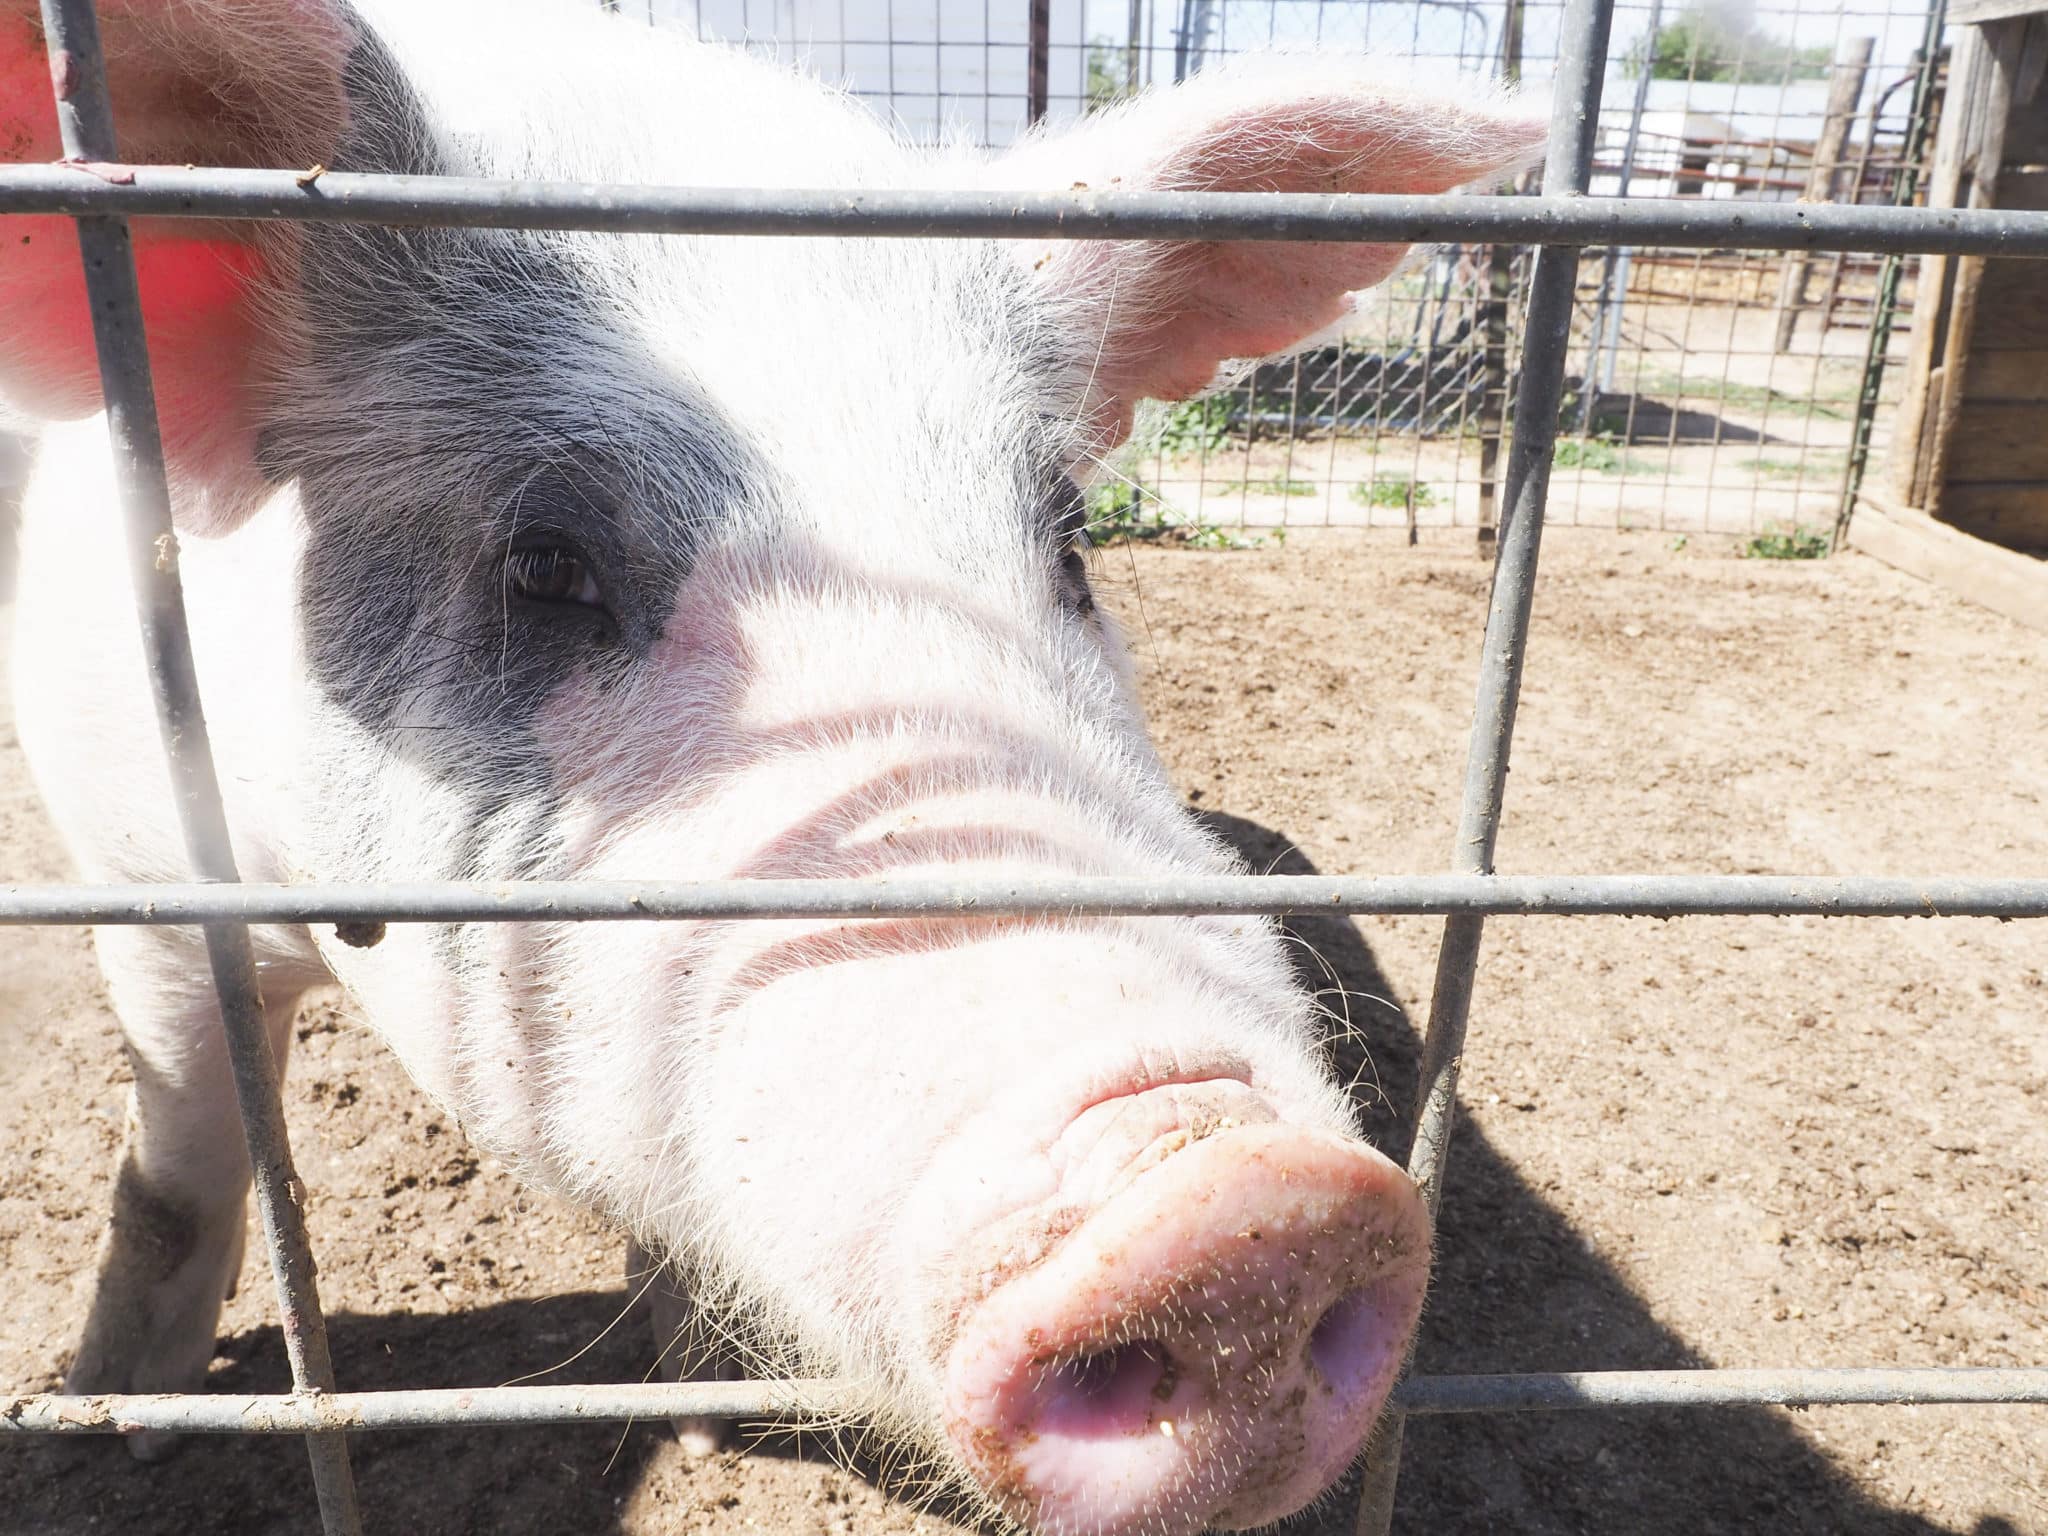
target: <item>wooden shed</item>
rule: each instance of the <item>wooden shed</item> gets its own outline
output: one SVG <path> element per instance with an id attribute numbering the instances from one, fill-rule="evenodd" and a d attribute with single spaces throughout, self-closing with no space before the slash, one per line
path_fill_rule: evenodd
<path id="1" fill-rule="evenodd" d="M 1896 415 L 1889 459 L 1866 483 L 1850 527 L 1851 544 L 2038 627 L 2048 628 L 2048 264 L 2028 259 L 1926 257 L 1917 287 L 1905 386 Z M 1952 0 L 1948 20 L 1959 24 L 1928 188 L 1929 206 L 2048 210 L 2048 0 Z"/>

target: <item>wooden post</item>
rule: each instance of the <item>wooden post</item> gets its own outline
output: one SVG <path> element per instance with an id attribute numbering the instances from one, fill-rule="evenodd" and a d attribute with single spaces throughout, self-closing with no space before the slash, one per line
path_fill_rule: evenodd
<path id="1" fill-rule="evenodd" d="M 1915 504 L 1930 514 L 1939 515 L 1952 439 L 1963 397 L 1964 377 L 1974 336 L 1978 295 L 1985 275 L 1986 259 L 1980 256 L 1959 258 L 1936 386 L 1930 391 L 1926 453 L 1917 477 L 1922 498 Z M 1983 34 L 1988 69 L 1982 94 L 1983 111 L 1974 117 L 1964 165 L 1971 178 L 1967 206 L 1980 209 L 1994 206 L 2020 55 L 2028 21 L 2022 17 L 1989 22 L 1976 29 Z"/>
<path id="2" fill-rule="evenodd" d="M 1815 145 L 1804 202 L 1833 202 L 1837 175 L 1843 166 L 1845 146 L 1864 88 L 1874 44 L 1872 37 L 1844 38 L 1831 68 L 1830 89 L 1820 134 Z M 1807 253 L 1790 253 L 1786 258 L 1778 303 L 1776 350 L 1781 353 L 1789 351 L 1812 262 Z"/>
<path id="3" fill-rule="evenodd" d="M 1836 186 L 1836 194 L 1852 205 L 1860 204 L 1877 142 L 1882 105 L 1890 94 L 1889 89 L 1874 93 L 1867 111 L 1864 133 L 1844 185 Z M 1825 342 L 1840 295 L 1848 258 L 1846 253 L 1836 252 L 1831 255 L 1820 305 L 1818 351 L 1825 351 Z"/>
<path id="4" fill-rule="evenodd" d="M 1039 124 L 1047 114 L 1049 95 L 1049 44 L 1050 0 L 1031 0 L 1029 15 L 1029 47 L 1027 121 L 1032 125 Z"/>
<path id="5" fill-rule="evenodd" d="M 1942 398 L 1942 360 L 1948 351 L 1948 333 L 1958 258 L 1923 255 L 1913 293 L 1913 347 L 1907 356 L 1905 389 L 1892 420 L 1892 444 L 1884 470 L 1884 490 L 1898 506 L 1921 506 L 1927 492 L 1927 464 L 1933 450 L 1933 413 L 1928 404 Z M 1942 98 L 1942 125 L 1936 132 L 1932 167 L 1927 178 L 1927 207 L 1947 210 L 1962 204 L 1972 142 L 1985 118 L 1985 98 L 1991 89 L 1991 54 L 1982 27 L 1963 27 L 1948 66 L 1948 89 Z"/>

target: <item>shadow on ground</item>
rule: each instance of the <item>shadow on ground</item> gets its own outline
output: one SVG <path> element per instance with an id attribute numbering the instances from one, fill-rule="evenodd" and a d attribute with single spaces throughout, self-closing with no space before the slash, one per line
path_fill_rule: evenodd
<path id="1" fill-rule="evenodd" d="M 1641 1533 L 1932 1533 L 1946 1528 L 1867 1501 L 1798 1435 L 1786 1413 L 1764 1409 L 1418 1417 L 1407 1424 L 1395 1523 L 1396 1532 Z M 1439 1230 L 1437 1269 L 1414 1368 L 1432 1374 L 1605 1369 L 1676 1369 L 1703 1365 L 1488 1144 L 1468 1121 L 1455 1132 Z M 1361 1094 L 1369 1134 L 1382 1148 L 1405 1150 L 1407 1135 L 1395 1107 L 1413 1104 L 1422 1021 L 1407 1019 L 1356 926 L 1344 918 L 1293 918 L 1306 984 L 1325 993 L 1340 985 L 1349 1001 L 1325 997 L 1358 1031 L 1336 1064 L 1346 1079 L 1378 1080 L 1380 1095 Z M 1260 872 L 1307 875 L 1320 872 L 1276 831 L 1218 813 L 1205 818 Z M 1283 1526 L 1288 1536 L 1350 1532 L 1350 1501 L 1340 1509 Z M 2017 1536 L 1996 1521 L 1979 1527 L 1974 1536 Z"/>
<path id="2" fill-rule="evenodd" d="M 1408 1426 L 1395 1529 L 1414 1532 L 1635 1533 L 1640 1532 L 1929 1533 L 1944 1529 L 1865 1500 L 1776 1411 L 1735 1409 L 1676 1412 L 1533 1414 L 1412 1420 Z M 1701 1364 L 1468 1125 L 1460 1128 L 1447 1184 L 1436 1287 L 1423 1332 L 1418 1368 L 1433 1373 L 1566 1369 L 1675 1368 Z M 640 1485 L 666 1429 L 643 1425 L 361 1434 L 353 1440 L 357 1482 L 374 1531 L 503 1536 L 618 1531 L 620 1503 Z M 311 1491 L 303 1450 L 294 1439 L 197 1440 L 166 1467 L 139 1467 L 110 1442 L 15 1441 L 0 1450 L 0 1533 L 119 1531 L 126 1536 L 254 1536 L 310 1529 Z M 553 1382 L 639 1380 L 648 1356 L 642 1328 L 612 1328 L 625 1292 L 608 1289 L 442 1315 L 336 1316 L 331 1333 L 339 1378 L 353 1389 L 477 1385 L 501 1380 L 504 1361 L 533 1358 L 535 1338 L 598 1340 Z M 1343 1046 L 1338 1070 L 1381 1085 L 1367 1109 L 1371 1132 L 1384 1147 L 1402 1140 L 1391 1107 L 1413 1100 L 1418 1034 L 1352 923 L 1339 918 L 1294 921 L 1310 986 L 1345 991 L 1357 1036 Z M 212 1384 L 221 1392 L 281 1390 L 287 1376 L 279 1335 L 268 1327 L 224 1340 Z M 1218 814 L 1207 819 L 1258 868 L 1295 875 L 1317 872 L 1276 831 Z M 1352 1530 L 1350 1489 L 1283 1528 L 1287 1536 L 1322 1536 Z M 798 1437 L 773 1436 L 752 1454 L 781 1457 L 818 1455 Z M 1988 1522 L 1973 1536 L 2017 1536 L 2001 1523 Z"/>

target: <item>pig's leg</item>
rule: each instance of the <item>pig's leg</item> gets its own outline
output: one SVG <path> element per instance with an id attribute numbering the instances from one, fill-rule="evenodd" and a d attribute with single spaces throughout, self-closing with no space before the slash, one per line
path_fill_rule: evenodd
<path id="1" fill-rule="evenodd" d="M 198 937 L 130 929 L 100 929 L 97 941 L 134 1074 L 124 1141 L 117 1166 L 111 1219 L 100 1248 L 93 1304 L 64 1390 L 74 1393 L 198 1391 L 212 1357 L 221 1305 L 234 1288 L 244 1250 L 249 1163 L 219 1013 Z M 303 981 L 266 975 L 265 1022 L 273 1056 L 282 1068 Z M 128 1437 L 130 1452 L 145 1462 L 163 1458 L 178 1437 L 155 1431 Z"/>
<path id="2" fill-rule="evenodd" d="M 716 1340 L 706 1337 L 685 1277 L 669 1266 L 661 1265 L 636 1242 L 629 1241 L 626 1264 L 628 1283 L 636 1292 L 645 1287 L 645 1302 L 651 1318 L 660 1374 L 667 1382 L 738 1380 L 745 1374 L 742 1362 Z M 734 1420 L 718 1416 L 677 1416 L 669 1421 L 680 1445 L 692 1455 L 709 1456 L 725 1448 L 734 1436 Z"/>

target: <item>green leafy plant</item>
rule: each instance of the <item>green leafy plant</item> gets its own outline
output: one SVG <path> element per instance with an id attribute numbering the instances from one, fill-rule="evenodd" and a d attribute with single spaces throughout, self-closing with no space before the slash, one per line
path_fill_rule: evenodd
<path id="1" fill-rule="evenodd" d="M 1097 547 L 1123 542 L 1167 542 L 1204 550 L 1231 550 L 1257 548 L 1267 541 L 1263 537 L 1236 533 L 1209 522 L 1170 517 L 1164 504 L 1137 484 L 1127 480 L 1117 480 L 1096 487 L 1088 496 L 1088 540 Z M 1274 542 L 1284 542 L 1276 530 Z"/>
<path id="2" fill-rule="evenodd" d="M 1176 403 L 1168 410 L 1158 427 L 1157 444 L 1161 452 L 1173 456 L 1218 452 L 1227 443 L 1230 431 L 1228 402 L 1216 396 Z"/>
<path id="3" fill-rule="evenodd" d="M 1129 54 L 1110 37 L 1099 35 L 1088 40 L 1085 90 L 1086 110 L 1092 112 L 1114 104 L 1132 93 L 1129 78 Z"/>
<path id="4" fill-rule="evenodd" d="M 1831 541 L 1827 531 L 1795 523 L 1788 531 L 1768 522 L 1759 533 L 1751 537 L 1744 545 L 1741 552 L 1744 558 L 1785 560 L 1818 559 L 1828 554 Z"/>
<path id="5" fill-rule="evenodd" d="M 1553 465 L 1560 468 L 1574 468 L 1601 473 L 1615 473 L 1624 469 L 1624 455 L 1617 450 L 1612 441 L 1604 437 L 1561 439 L 1554 444 Z"/>
<path id="6" fill-rule="evenodd" d="M 1098 546 L 1120 541 L 1153 539 L 1160 536 L 1161 524 L 1155 510 L 1148 511 L 1144 494 L 1140 486 L 1125 480 L 1114 480 L 1096 487 L 1089 492 L 1087 530 L 1089 541 Z"/>
<path id="7" fill-rule="evenodd" d="M 1362 505 L 1383 507 L 1430 506 L 1436 503 L 1436 493 L 1428 483 L 1417 481 L 1410 474 L 1390 473 L 1375 474 L 1370 481 L 1355 484 L 1350 497 Z"/>

